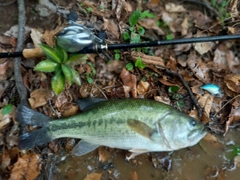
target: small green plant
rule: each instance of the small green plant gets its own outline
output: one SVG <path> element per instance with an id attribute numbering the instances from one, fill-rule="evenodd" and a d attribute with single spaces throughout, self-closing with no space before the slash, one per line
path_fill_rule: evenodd
<path id="1" fill-rule="evenodd" d="M 177 101 L 177 105 L 180 109 L 181 108 L 184 106 L 184 102 L 182 98 L 183 98 L 182 95 L 178 94 L 179 88 L 178 86 L 170 86 L 168 89 L 168 91 L 171 95 L 172 93 L 172 99 L 176 100 Z"/>
<path id="2" fill-rule="evenodd" d="M 115 55 L 114 56 L 115 60 L 119 60 L 121 56 L 120 54 L 120 50 L 114 50 Z"/>
<path id="3" fill-rule="evenodd" d="M 216 0 L 211 0 L 211 4 L 214 9 L 217 9 L 215 10 L 219 13 L 218 14 L 219 21 L 223 23 L 224 26 L 224 20 L 230 18 L 231 16 L 229 12 L 228 11 L 227 7 L 228 5 L 231 1 L 232 0 L 224 0 L 220 1 Z"/>
<path id="4" fill-rule="evenodd" d="M 128 71 L 129 69 L 129 71 L 133 69 L 134 67 L 134 66 L 139 68 L 142 69 L 146 67 L 147 66 L 143 63 L 141 58 L 139 57 L 138 57 L 134 65 L 132 65 L 134 64 L 130 62 L 125 65 L 127 66 L 125 66 Z"/>
<path id="5" fill-rule="evenodd" d="M 81 85 L 81 80 L 79 74 L 73 67 L 73 66 L 81 63 L 86 60 L 86 56 L 81 54 L 74 55 L 69 57 L 66 51 L 59 47 L 59 46 L 55 45 L 55 47 L 51 47 L 47 45 L 41 44 L 43 45 L 39 45 L 42 49 L 46 55 L 47 59 L 40 62 L 35 66 L 35 70 L 37 71 L 46 72 L 52 72 L 55 74 L 54 75 L 51 82 L 52 88 L 55 94 L 58 95 L 63 91 L 65 86 L 66 82 L 70 85 L 75 82 L 77 85 Z"/>
<path id="6" fill-rule="evenodd" d="M 93 78 L 92 77 L 96 74 L 96 70 L 94 64 L 90 63 L 92 62 L 87 62 L 87 63 L 90 67 L 91 68 L 91 72 L 86 73 L 86 78 L 89 84 L 92 84 L 93 82 Z"/>
<path id="7" fill-rule="evenodd" d="M 2 115 L 5 115 L 11 113 L 13 110 L 13 105 L 12 104 L 9 104 L 5 105 L 2 109 Z"/>
<path id="8" fill-rule="evenodd" d="M 143 36 L 145 32 L 145 29 L 141 26 L 137 25 L 138 22 L 140 18 L 146 18 L 146 17 L 150 18 L 154 18 L 155 16 L 155 15 L 147 11 L 142 12 L 139 10 L 135 10 L 131 15 L 129 19 L 129 24 L 130 26 L 128 30 L 123 33 L 123 37 L 125 41 L 129 40 L 131 44 L 132 43 L 137 43 L 141 42 L 141 36 Z"/>

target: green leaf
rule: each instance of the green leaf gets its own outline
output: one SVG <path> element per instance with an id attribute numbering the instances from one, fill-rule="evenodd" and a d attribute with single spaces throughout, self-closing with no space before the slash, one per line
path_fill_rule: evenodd
<path id="1" fill-rule="evenodd" d="M 4 106 L 2 110 L 2 114 L 5 115 L 11 113 L 13 110 L 13 105 L 11 104 L 7 104 L 9 105 Z"/>
<path id="2" fill-rule="evenodd" d="M 69 85 L 71 85 L 73 81 L 73 73 L 72 72 L 73 70 L 70 66 L 63 64 L 61 66 L 63 74 L 64 74 L 65 78 Z"/>
<path id="3" fill-rule="evenodd" d="M 131 27 L 128 29 L 132 32 L 136 31 L 135 30 L 135 27 Z"/>
<path id="4" fill-rule="evenodd" d="M 37 71 L 46 72 L 53 72 L 57 70 L 59 66 L 59 64 L 51 60 L 47 60 L 49 59 L 45 60 L 44 60 L 40 62 L 35 66 L 35 70 Z"/>
<path id="5" fill-rule="evenodd" d="M 129 39 L 130 37 L 129 33 L 127 32 L 123 32 L 123 38 L 125 41 Z"/>
<path id="6" fill-rule="evenodd" d="M 142 26 L 138 26 L 138 32 L 140 35 L 144 35 L 145 31 L 145 30 Z"/>
<path id="7" fill-rule="evenodd" d="M 115 53 L 115 60 L 119 60 L 120 58 L 120 54 L 119 53 Z"/>
<path id="8" fill-rule="evenodd" d="M 80 86 L 81 84 L 81 79 L 79 74 L 75 69 L 71 69 L 74 71 L 72 71 L 73 77 L 73 82 Z"/>
<path id="9" fill-rule="evenodd" d="M 53 48 L 49 46 L 44 44 L 40 44 L 39 47 L 41 47 L 45 54 L 48 58 L 49 59 L 54 61 L 58 63 L 61 63 L 63 59 L 62 59 L 60 54 Z"/>
<path id="10" fill-rule="evenodd" d="M 133 32 L 132 31 L 131 36 L 130 40 L 131 38 L 131 43 L 139 43 L 141 40 L 141 38 L 139 34 Z"/>
<path id="11" fill-rule="evenodd" d="M 151 18 L 155 18 L 156 16 L 148 11 L 143 11 L 145 12 L 141 12 L 140 15 L 141 18 L 147 18 L 145 17 Z"/>
<path id="12" fill-rule="evenodd" d="M 64 90 L 65 82 L 65 78 L 62 72 L 60 71 L 56 73 L 52 78 L 51 85 L 52 85 L 52 89 L 56 95 L 58 95 Z"/>
<path id="13" fill-rule="evenodd" d="M 166 39 L 168 40 L 172 40 L 173 38 L 171 34 L 167 34 Z"/>
<path id="14" fill-rule="evenodd" d="M 168 88 L 168 92 L 171 93 L 177 93 L 179 89 L 179 87 L 177 86 L 171 86 Z"/>
<path id="15" fill-rule="evenodd" d="M 63 63 L 65 63 L 68 59 L 68 55 L 66 51 L 59 46 L 58 46 L 56 42 L 55 47 L 55 49 L 58 54 L 59 54 L 61 58 Z"/>
<path id="16" fill-rule="evenodd" d="M 130 26 L 135 26 L 137 23 L 140 17 L 140 15 L 141 11 L 139 10 L 135 10 L 137 11 L 134 11 L 131 15 L 129 19 L 129 22 Z"/>
<path id="17" fill-rule="evenodd" d="M 75 54 L 77 55 L 72 55 L 66 62 L 66 64 L 73 66 L 78 65 L 83 62 L 87 59 L 87 56 L 83 54 Z"/>
<path id="18" fill-rule="evenodd" d="M 130 62 L 125 65 L 127 66 L 125 66 L 128 71 L 132 70 L 133 68 L 133 64 Z"/>
<path id="19" fill-rule="evenodd" d="M 146 67 L 147 66 L 143 63 L 141 58 L 139 57 L 138 57 L 135 63 L 135 66 L 142 69 Z"/>

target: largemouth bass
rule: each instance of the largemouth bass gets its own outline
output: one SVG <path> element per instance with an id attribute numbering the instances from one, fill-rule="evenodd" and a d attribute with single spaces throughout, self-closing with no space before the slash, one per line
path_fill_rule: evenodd
<path id="1" fill-rule="evenodd" d="M 21 127 L 21 131 L 19 139 L 19 147 L 22 149 L 27 149 L 50 142 L 55 139 L 60 138 L 78 138 L 82 140 L 74 148 L 72 153 L 78 156 L 83 155 L 95 149 L 99 146 L 106 146 L 114 148 L 124 149 L 133 152 L 133 156 L 146 152 L 167 151 L 171 151 L 195 145 L 206 135 L 206 131 L 202 123 L 182 112 L 168 105 L 156 101 L 144 99 L 107 100 L 96 98 L 87 98 L 77 101 L 82 113 L 70 117 L 57 119 L 52 119 L 45 115 L 21 105 L 17 108 L 17 119 L 20 123 Z M 34 131 L 27 132 L 23 129 L 25 125 L 32 125 L 42 127 Z"/>

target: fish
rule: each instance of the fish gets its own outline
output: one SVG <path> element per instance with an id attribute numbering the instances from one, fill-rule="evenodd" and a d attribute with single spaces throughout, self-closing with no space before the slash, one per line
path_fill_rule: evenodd
<path id="1" fill-rule="evenodd" d="M 76 115 L 64 118 L 54 119 L 20 104 L 17 109 L 16 117 L 20 125 L 19 146 L 20 149 L 28 149 L 48 143 L 59 138 L 74 138 L 81 139 L 77 145 L 72 149 L 72 154 L 76 156 L 82 156 L 94 150 L 100 146 L 105 146 L 113 148 L 122 149 L 132 152 L 129 159 L 143 153 L 150 152 L 172 151 L 195 145 L 205 136 L 207 132 L 205 127 L 201 122 L 170 106 L 163 103 L 148 99 L 124 99 L 108 100 L 101 98 L 83 98 L 76 101 L 82 112 Z M 25 129 L 27 125 L 37 126 L 38 129 L 29 132 Z"/>

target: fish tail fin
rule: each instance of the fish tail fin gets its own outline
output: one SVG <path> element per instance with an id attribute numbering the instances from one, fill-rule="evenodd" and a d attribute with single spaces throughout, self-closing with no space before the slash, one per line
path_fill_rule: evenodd
<path id="1" fill-rule="evenodd" d="M 38 145 L 42 145 L 47 143 L 53 140 L 48 129 L 49 120 L 51 120 L 51 118 L 43 114 L 33 110 L 25 106 L 21 105 L 19 105 L 17 109 L 17 115 L 16 113 L 17 120 L 20 124 L 19 149 L 28 149 Z M 42 127 L 38 129 L 33 131 L 27 132 L 26 129 L 26 125 L 31 125 L 40 127 Z"/>

